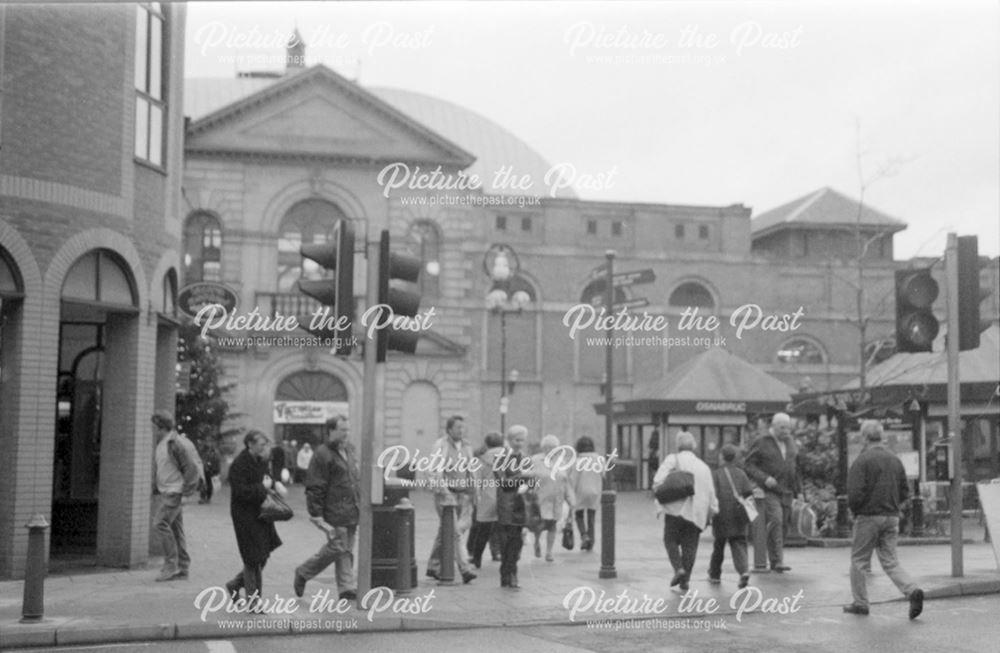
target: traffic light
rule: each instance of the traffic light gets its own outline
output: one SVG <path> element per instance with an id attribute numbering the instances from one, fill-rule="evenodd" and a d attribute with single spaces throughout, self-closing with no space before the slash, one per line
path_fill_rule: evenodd
<path id="1" fill-rule="evenodd" d="M 395 280 L 414 284 L 418 281 L 423 262 L 417 258 L 390 252 L 390 238 L 388 230 L 382 230 L 380 241 L 378 284 L 378 305 L 388 306 L 394 319 L 404 316 L 411 318 L 417 314 L 421 298 L 420 293 L 390 283 Z M 376 363 L 384 362 L 389 349 L 411 354 L 415 353 L 420 331 L 404 329 L 398 329 L 391 325 L 378 329 L 376 337 Z"/>
<path id="2" fill-rule="evenodd" d="M 991 294 L 989 289 L 980 289 L 980 263 L 978 253 L 978 238 L 974 236 L 962 236 L 957 238 L 958 250 L 958 297 L 959 351 L 976 349 L 980 346 L 980 333 L 991 325 L 991 321 L 980 319 L 980 302 Z"/>
<path id="3" fill-rule="evenodd" d="M 354 228 L 351 221 L 342 219 L 335 224 L 332 239 L 326 243 L 308 244 L 300 246 L 300 253 L 303 257 L 314 261 L 322 267 L 335 272 L 334 279 L 305 280 L 301 279 L 297 282 L 298 289 L 304 294 L 332 309 L 332 315 L 325 316 L 322 322 L 325 328 L 309 330 L 315 334 L 333 335 L 341 339 L 336 353 L 342 355 L 350 354 L 352 341 L 351 330 L 354 320 L 353 276 L 354 256 Z M 328 328 L 335 324 L 348 327 L 333 334 Z"/>
<path id="4" fill-rule="evenodd" d="M 895 274 L 896 332 L 897 352 L 931 352 L 932 344 L 939 331 L 939 323 L 933 313 L 932 306 L 938 295 L 939 288 L 929 269 L 917 270 L 897 270 Z"/>

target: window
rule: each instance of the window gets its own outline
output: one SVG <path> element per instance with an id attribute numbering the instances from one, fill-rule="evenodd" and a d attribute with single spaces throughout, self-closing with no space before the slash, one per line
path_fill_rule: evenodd
<path id="1" fill-rule="evenodd" d="M 780 347 L 777 353 L 777 361 L 783 364 L 794 365 L 816 365 L 825 363 L 825 357 L 821 348 L 815 342 L 801 338 L 797 338 L 788 341 Z"/>
<path id="2" fill-rule="evenodd" d="M 495 219 L 495 226 L 496 230 L 501 231 L 507 231 L 507 216 L 503 215 L 497 215 Z"/>
<path id="3" fill-rule="evenodd" d="M 695 282 L 685 282 L 678 286 L 671 294 L 668 302 L 670 306 L 686 308 L 689 307 L 696 307 L 712 309 L 715 307 L 714 300 L 711 294 L 702 284 Z"/>
<path id="4" fill-rule="evenodd" d="M 168 316 L 176 317 L 177 313 L 176 307 L 177 287 L 177 276 L 175 270 L 171 269 L 164 275 L 162 288 L 163 298 L 161 309 L 161 313 Z"/>
<path id="5" fill-rule="evenodd" d="M 586 233 L 589 235 L 597 235 L 597 220 L 587 220 L 586 229 Z"/>
<path id="6" fill-rule="evenodd" d="M 617 220 L 612 222 L 611 229 L 612 236 L 618 237 L 622 236 L 623 232 L 623 221 Z"/>
<path id="7" fill-rule="evenodd" d="M 131 275 L 125 265 L 116 254 L 107 250 L 94 250 L 78 259 L 67 272 L 62 288 L 61 299 L 109 304 L 135 306 L 137 302 Z"/>
<path id="8" fill-rule="evenodd" d="M 338 219 L 347 219 L 344 213 L 335 205 L 323 199 L 309 199 L 298 202 L 290 209 L 283 219 L 279 228 L 278 243 L 277 291 L 282 292 L 292 292 L 296 281 L 300 279 L 318 279 L 329 277 L 331 273 L 323 269 L 316 263 L 302 258 L 299 249 L 303 244 L 319 244 L 327 242 L 332 236 L 333 229 Z"/>
<path id="9" fill-rule="evenodd" d="M 699 238 L 708 240 L 709 236 L 709 227 L 706 225 L 699 225 Z"/>
<path id="10" fill-rule="evenodd" d="M 521 218 L 521 230 L 525 232 L 530 232 L 532 229 L 532 218 L 527 216 Z"/>
<path id="11" fill-rule="evenodd" d="M 167 59 L 164 52 L 165 44 L 164 14 L 159 2 L 136 6 L 135 84 L 136 92 L 135 115 L 135 157 L 159 167 L 163 165 L 163 151 L 165 140 L 166 103 L 164 66 Z"/>
<path id="12" fill-rule="evenodd" d="M 184 275 L 185 283 L 205 281 L 221 281 L 221 270 L 222 230 L 218 218 L 208 213 L 196 213 L 189 218 L 185 226 L 183 235 L 184 267 Z"/>
<path id="13" fill-rule="evenodd" d="M 679 239 L 683 239 L 685 236 L 685 224 L 675 224 L 675 238 Z"/>

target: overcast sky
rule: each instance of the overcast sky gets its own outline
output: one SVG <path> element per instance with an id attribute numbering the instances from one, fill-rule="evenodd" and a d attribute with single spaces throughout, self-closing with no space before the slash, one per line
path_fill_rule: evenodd
<path id="1" fill-rule="evenodd" d="M 283 42 L 297 25 L 307 46 L 307 64 L 323 63 L 363 85 L 398 87 L 440 97 L 477 111 L 519 136 L 553 164 L 571 163 L 579 174 L 612 181 L 576 190 L 584 199 L 713 205 L 746 204 L 755 215 L 827 185 L 855 198 L 860 195 L 859 148 L 868 204 L 910 224 L 896 238 L 897 258 L 942 253 L 947 231 L 980 236 L 980 253 L 997 256 L 1000 246 L 1000 2 L 837 2 L 504 3 L 328 3 L 252 2 L 194 3 L 188 6 L 186 72 L 189 77 L 232 77 L 237 70 L 283 69 Z"/>

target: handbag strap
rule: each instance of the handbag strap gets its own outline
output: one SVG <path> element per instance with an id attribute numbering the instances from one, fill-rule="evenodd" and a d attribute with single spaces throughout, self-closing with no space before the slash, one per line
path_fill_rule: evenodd
<path id="1" fill-rule="evenodd" d="M 723 470 L 728 480 L 733 493 L 734 498 L 738 500 L 741 498 L 736 489 L 734 482 L 732 478 L 728 467 L 724 466 Z"/>

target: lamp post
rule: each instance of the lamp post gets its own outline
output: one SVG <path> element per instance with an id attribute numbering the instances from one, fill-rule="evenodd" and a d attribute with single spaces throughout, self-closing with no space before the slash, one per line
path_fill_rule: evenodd
<path id="1" fill-rule="evenodd" d="M 490 247 L 484 258 L 484 269 L 493 283 L 486 297 L 487 309 L 500 317 L 501 357 L 501 387 L 499 407 L 501 433 L 506 434 L 506 415 L 508 411 L 509 401 L 508 395 L 512 394 L 519 375 L 516 370 L 507 371 L 506 350 L 506 316 L 511 313 L 520 313 L 531 301 L 531 295 L 523 289 L 517 289 L 514 283 L 519 269 L 519 262 L 513 249 L 506 245 L 497 244 Z"/>

